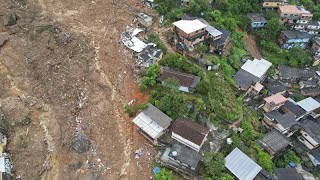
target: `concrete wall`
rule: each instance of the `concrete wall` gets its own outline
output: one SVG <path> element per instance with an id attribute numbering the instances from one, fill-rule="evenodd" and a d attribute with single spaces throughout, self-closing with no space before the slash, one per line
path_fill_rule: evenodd
<path id="1" fill-rule="evenodd" d="M 198 152 L 199 152 L 201 148 L 202 147 L 188 140 L 173 132 L 172 133 L 172 138 L 185 145 Z"/>

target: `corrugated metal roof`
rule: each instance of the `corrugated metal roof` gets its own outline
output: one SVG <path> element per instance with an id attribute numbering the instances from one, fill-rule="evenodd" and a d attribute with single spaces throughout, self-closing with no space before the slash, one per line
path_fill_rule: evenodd
<path id="1" fill-rule="evenodd" d="M 240 150 L 237 148 L 235 148 L 225 159 L 225 167 L 232 172 L 235 176 L 241 180 L 253 180 L 262 169 L 261 167 L 245 154 Z"/>
<path id="2" fill-rule="evenodd" d="M 259 60 L 257 59 L 252 60 L 254 61 L 249 60 L 245 61 L 247 62 L 240 68 L 250 73 L 259 78 L 261 78 L 267 71 L 271 66 L 273 64 L 268 61 L 264 59 Z"/>
<path id="3" fill-rule="evenodd" d="M 148 116 L 143 112 L 142 112 L 135 118 L 134 118 L 133 122 L 141 129 L 152 138 L 154 139 L 166 129 L 164 128 L 160 125 L 154 121 Z"/>
<path id="4" fill-rule="evenodd" d="M 307 98 L 296 103 L 300 106 L 300 107 L 304 109 L 305 111 L 310 112 L 320 107 L 320 103 L 314 99 L 310 97 L 308 98 Z"/>

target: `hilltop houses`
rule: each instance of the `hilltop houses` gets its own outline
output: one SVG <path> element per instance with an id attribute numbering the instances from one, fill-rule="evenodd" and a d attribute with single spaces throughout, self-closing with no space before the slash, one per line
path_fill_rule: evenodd
<path id="1" fill-rule="evenodd" d="M 263 0 L 262 3 L 262 7 L 267 10 L 271 10 L 278 9 L 280 5 L 281 6 L 287 4 L 287 0 Z"/>
<path id="2" fill-rule="evenodd" d="M 285 5 L 283 6 L 279 6 L 278 10 L 277 12 L 280 19 L 280 23 L 284 24 L 285 25 L 290 25 L 296 30 L 304 30 L 307 26 L 310 20 L 312 20 L 313 14 L 306 10 L 303 6 Z"/>
<path id="3" fill-rule="evenodd" d="M 182 18 L 182 20 L 177 21 L 173 23 L 173 30 L 175 34 L 174 41 L 174 48 L 181 52 L 187 52 L 185 51 L 191 52 L 194 50 L 196 45 L 204 43 L 208 45 L 210 52 L 217 52 L 221 54 L 226 46 L 230 40 L 230 31 L 223 29 L 219 30 L 212 26 L 205 20 L 201 18 L 192 17 L 185 14 Z"/>
<path id="4" fill-rule="evenodd" d="M 312 36 L 310 34 L 296 30 L 285 30 L 287 31 L 282 31 L 278 39 L 279 45 L 284 49 L 290 49 L 294 47 L 299 47 L 303 49 L 305 49 L 309 44 Z"/>

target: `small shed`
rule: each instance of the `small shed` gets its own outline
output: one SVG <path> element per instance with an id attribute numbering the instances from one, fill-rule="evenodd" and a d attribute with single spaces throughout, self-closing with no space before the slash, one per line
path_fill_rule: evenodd
<path id="1" fill-rule="evenodd" d="M 145 135 L 146 138 L 151 141 L 155 144 L 157 144 L 157 140 L 164 132 L 170 125 L 172 119 L 169 117 L 167 115 L 151 104 L 149 102 L 148 107 L 148 108 L 141 112 L 139 115 L 134 118 L 133 123 L 137 125 L 141 130 L 143 135 Z"/>

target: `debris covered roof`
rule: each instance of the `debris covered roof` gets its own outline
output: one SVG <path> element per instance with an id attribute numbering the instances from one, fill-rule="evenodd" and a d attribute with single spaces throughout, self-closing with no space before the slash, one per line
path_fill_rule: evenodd
<path id="1" fill-rule="evenodd" d="M 209 131 L 209 129 L 196 123 L 186 119 L 180 118 L 174 122 L 174 123 L 171 128 L 171 131 L 188 140 L 198 145 L 202 145 L 201 144 L 208 133 Z"/>
<path id="2" fill-rule="evenodd" d="M 177 79 L 180 83 L 181 86 L 190 87 L 196 87 L 196 86 L 200 81 L 200 77 L 190 74 L 185 73 L 171 69 L 167 68 L 163 68 L 163 70 L 161 74 L 158 78 L 159 81 L 164 81 L 169 78 L 173 78 Z"/>
<path id="3" fill-rule="evenodd" d="M 237 148 L 235 148 L 225 159 L 225 167 L 233 173 L 238 179 L 245 180 L 253 180 L 262 169 L 262 168 L 249 157 L 240 150 Z"/>

